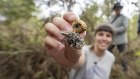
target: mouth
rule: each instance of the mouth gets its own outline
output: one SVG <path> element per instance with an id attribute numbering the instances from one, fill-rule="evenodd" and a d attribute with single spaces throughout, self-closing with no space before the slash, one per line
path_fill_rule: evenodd
<path id="1" fill-rule="evenodd" d="M 102 42 L 100 43 L 101 47 L 108 47 L 108 43 L 104 42 Z"/>

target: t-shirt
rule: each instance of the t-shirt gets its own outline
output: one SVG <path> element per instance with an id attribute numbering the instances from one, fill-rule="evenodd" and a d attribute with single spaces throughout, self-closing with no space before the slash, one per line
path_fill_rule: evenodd
<path id="1" fill-rule="evenodd" d="M 109 79 L 110 74 L 112 66 L 115 60 L 115 58 L 113 54 L 107 50 L 105 52 L 104 56 L 100 57 L 96 56 L 96 54 L 90 50 L 90 46 L 84 46 L 82 50 L 84 52 L 85 58 L 84 64 L 80 67 L 76 69 L 71 69 L 70 73 L 69 74 L 69 79 Z"/>

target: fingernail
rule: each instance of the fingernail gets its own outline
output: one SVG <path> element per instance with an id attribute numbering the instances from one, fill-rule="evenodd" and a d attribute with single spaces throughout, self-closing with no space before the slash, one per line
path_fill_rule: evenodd
<path id="1" fill-rule="evenodd" d="M 59 44 L 57 48 L 57 50 L 61 50 L 65 47 L 64 46 L 63 44 Z"/>
<path id="2" fill-rule="evenodd" d="M 69 29 L 68 25 L 67 27 L 66 25 L 64 28 L 65 31 L 68 31 Z"/>
<path id="3" fill-rule="evenodd" d="M 64 39 L 64 36 L 61 34 L 59 34 L 58 37 L 60 40 Z"/>
<path id="4" fill-rule="evenodd" d="M 70 26 L 65 26 L 64 29 L 64 31 L 68 31 L 71 30 Z"/>
<path id="5" fill-rule="evenodd" d="M 69 18 L 69 20 L 73 20 L 77 17 L 75 15 L 71 15 Z"/>

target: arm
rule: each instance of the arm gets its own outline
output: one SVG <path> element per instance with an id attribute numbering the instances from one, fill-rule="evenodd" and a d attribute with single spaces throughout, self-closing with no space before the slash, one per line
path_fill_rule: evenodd
<path id="1" fill-rule="evenodd" d="M 65 53 L 65 55 L 67 59 L 74 64 L 71 66 L 71 68 L 77 68 L 80 67 L 84 63 L 85 55 L 84 52 L 82 50 L 75 50 L 75 49 L 71 49 L 72 50 Z M 70 50 L 69 48 L 72 48 L 68 46 L 66 47 L 67 50 Z M 68 48 L 68 49 L 67 48 Z M 76 52 L 75 51 L 76 51 Z M 75 53 L 74 53 L 75 52 Z"/>
<path id="2" fill-rule="evenodd" d="M 60 64 L 62 67 L 67 68 L 77 67 L 81 65 L 82 65 L 84 58 L 84 54 L 82 53 L 82 49 L 78 50 L 75 50 L 69 46 L 68 46 L 63 43 L 62 42 L 64 38 L 64 37 L 65 36 L 61 35 L 61 31 L 67 32 L 71 30 L 72 30 L 71 22 L 72 23 L 75 19 L 76 21 L 77 17 L 74 13 L 70 12 L 66 13 L 65 13 L 63 17 L 64 18 L 56 17 L 54 18 L 52 22 L 53 23 L 47 23 L 45 27 L 45 29 L 48 34 L 46 37 L 45 42 L 46 47 L 47 49 L 47 53 L 56 60 L 56 62 Z M 84 32 L 80 34 L 82 37 L 86 37 L 85 36 L 86 33 Z"/>
<path id="3" fill-rule="evenodd" d="M 120 26 L 116 28 L 115 29 L 117 35 L 124 33 L 127 29 L 128 25 L 128 18 L 124 17 L 122 19 L 122 26 Z"/>

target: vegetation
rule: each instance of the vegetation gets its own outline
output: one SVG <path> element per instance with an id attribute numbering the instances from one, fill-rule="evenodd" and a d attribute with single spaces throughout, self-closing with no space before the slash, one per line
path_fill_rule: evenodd
<path id="1" fill-rule="evenodd" d="M 95 26 L 101 23 L 106 22 L 111 13 L 111 7 L 113 6 L 114 0 L 105 0 L 102 5 L 98 5 L 97 1 L 95 0 L 86 0 L 84 3 L 86 4 L 81 4 L 76 0 L 0 0 L 0 79 L 67 79 L 67 71 L 62 68 L 57 64 L 53 60 L 52 58 L 47 55 L 47 51 L 45 49 L 43 41 L 45 36 L 47 35 L 44 29 L 44 25 L 46 22 L 50 22 L 53 17 L 56 16 L 60 16 L 60 13 L 64 11 L 72 11 L 75 5 L 80 5 L 81 14 L 79 14 L 80 18 L 86 22 L 88 26 L 86 40 L 87 44 L 90 44 L 92 40 L 93 31 Z M 129 39 L 128 50 L 123 57 L 115 53 L 116 57 L 116 62 L 113 68 L 113 70 L 111 74 L 111 79 L 138 79 L 140 76 L 140 59 L 140 38 L 136 35 L 137 25 L 138 14 L 136 14 L 130 19 L 129 24 L 128 33 Z M 38 19 L 37 15 L 40 11 L 39 7 L 43 5 L 48 9 L 50 9 L 50 12 L 48 13 L 49 17 L 40 19 Z M 120 60 L 125 57 L 127 64 L 128 62 L 128 70 L 127 72 L 123 72 L 120 66 Z M 60 9 L 55 11 L 53 10 L 53 6 L 57 6 L 61 8 Z M 83 6 L 87 6 L 85 8 L 81 7 Z M 113 51 L 117 52 L 116 50 Z"/>

